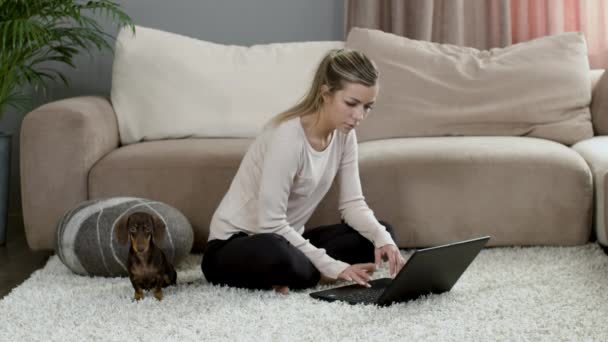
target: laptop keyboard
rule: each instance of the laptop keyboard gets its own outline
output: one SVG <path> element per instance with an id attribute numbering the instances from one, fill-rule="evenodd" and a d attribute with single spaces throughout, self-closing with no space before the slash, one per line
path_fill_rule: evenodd
<path id="1" fill-rule="evenodd" d="M 344 293 L 340 295 L 340 299 L 351 302 L 358 302 L 371 303 L 376 302 L 379 297 L 381 296 L 385 289 L 384 287 L 375 288 L 363 288 L 360 290 L 356 290 L 348 293 Z"/>

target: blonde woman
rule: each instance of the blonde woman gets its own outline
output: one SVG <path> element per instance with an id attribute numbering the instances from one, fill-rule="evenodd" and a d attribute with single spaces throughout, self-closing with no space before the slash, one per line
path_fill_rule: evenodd
<path id="1" fill-rule="evenodd" d="M 231 185 L 212 218 L 208 245 L 202 263 L 203 274 L 210 283 L 253 289 L 274 289 L 281 293 L 288 293 L 289 289 L 302 289 L 316 286 L 322 278 L 325 283 L 341 279 L 367 286 L 371 276 L 383 260 L 388 261 L 392 277 L 406 264 L 394 241 L 394 234 L 390 225 L 378 221 L 364 201 L 359 176 L 355 128 L 367 117 L 378 94 L 378 72 L 373 62 L 360 52 L 346 49 L 331 50 L 322 60 L 317 69 L 311 87 L 303 100 L 292 108 L 276 116 L 249 148 Z M 328 190 L 337 175 L 340 183 L 339 207 L 343 223 L 315 228 L 304 233 L 304 225 Z"/>

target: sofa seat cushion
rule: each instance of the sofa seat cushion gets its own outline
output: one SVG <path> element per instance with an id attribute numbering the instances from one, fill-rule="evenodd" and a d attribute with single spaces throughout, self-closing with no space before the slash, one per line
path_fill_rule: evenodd
<path id="1" fill-rule="evenodd" d="M 583 157 L 590 167 L 593 174 L 595 191 L 595 195 L 594 222 L 597 241 L 604 246 L 608 246 L 608 214 L 606 196 L 608 192 L 608 136 L 598 136 L 582 141 L 572 146 L 573 149 Z"/>
<path id="2" fill-rule="evenodd" d="M 370 141 L 359 144 L 359 161 L 362 185 L 367 202 L 378 218 L 395 225 L 399 247 L 429 246 L 484 234 L 492 235 L 491 245 L 579 244 L 587 241 L 590 236 L 593 193 L 591 173 L 586 163 L 575 151 L 561 144 L 541 139 L 518 137 L 430 137 Z M 125 146 L 109 154 L 92 168 L 89 178 L 89 191 L 92 198 L 116 196 L 136 196 L 150 198 L 170 204 L 182 212 L 191 222 L 194 232 L 194 250 L 202 250 L 205 246 L 212 215 L 228 188 L 251 141 L 246 139 L 186 139 L 149 142 Z M 332 187 L 306 226 L 310 227 L 338 222 L 340 218 L 337 206 L 337 181 Z"/>
<path id="3" fill-rule="evenodd" d="M 484 234 L 492 235 L 491 245 L 577 244 L 586 242 L 590 236 L 593 192 L 591 173 L 583 158 L 566 146 L 546 140 L 522 137 L 428 137 L 379 140 L 361 143 L 359 148 L 361 181 L 366 200 L 378 218 L 390 222 L 396 229 L 399 247 L 429 246 Z M 246 139 L 186 139 L 149 142 L 125 146 L 107 155 L 94 166 L 89 177 L 89 193 L 92 198 L 119 196 L 137 196 L 161 201 L 181 210 L 191 223 L 194 231 L 194 251 L 203 250 L 208 236 L 211 217 L 228 188 L 251 141 Z M 305 227 L 339 222 L 340 218 L 337 206 L 337 186 L 336 181 Z"/>
<path id="4" fill-rule="evenodd" d="M 359 149 L 360 172 L 364 194 L 370 207 L 378 218 L 393 224 L 397 233 L 397 244 L 402 247 L 430 246 L 487 234 L 491 236 L 490 245 L 527 245 L 544 244 L 571 245 L 585 243 L 590 237 L 593 193 L 591 172 L 583 159 L 573 150 L 561 144 L 546 140 L 522 137 L 429 137 L 381 140 L 361 143 Z M 307 226 L 312 227 L 320 223 L 338 219 L 336 212 L 337 189 L 334 185 Z"/>
<path id="5" fill-rule="evenodd" d="M 101 198 L 117 196 L 127 196 L 142 197 L 164 202 L 176 208 L 186 216 L 192 225 L 194 233 L 194 250 L 200 250 L 206 243 L 211 216 L 228 188 L 251 141 L 247 139 L 185 139 L 179 140 L 154 141 L 129 145 L 117 149 L 102 158 L 92 169 L 89 175 L 89 198 Z"/>

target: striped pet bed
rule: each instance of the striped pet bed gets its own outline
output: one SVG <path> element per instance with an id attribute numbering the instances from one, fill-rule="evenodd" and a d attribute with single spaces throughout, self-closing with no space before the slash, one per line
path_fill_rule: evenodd
<path id="1" fill-rule="evenodd" d="M 118 243 L 114 231 L 116 223 L 124 215 L 139 211 L 149 212 L 158 215 L 164 220 L 167 230 L 164 240 L 156 244 L 162 249 L 169 260 L 175 265 L 181 261 L 191 251 L 193 240 L 193 232 L 190 224 L 184 215 L 176 209 L 164 203 L 141 198 L 127 197 L 116 197 L 112 198 L 85 201 L 65 213 L 58 225 L 55 252 L 66 266 L 74 272 L 81 275 L 100 276 L 128 276 L 126 265 L 129 247 Z"/>

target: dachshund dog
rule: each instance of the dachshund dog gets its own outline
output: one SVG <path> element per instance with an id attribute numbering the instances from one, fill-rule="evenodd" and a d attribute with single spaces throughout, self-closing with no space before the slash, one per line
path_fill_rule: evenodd
<path id="1" fill-rule="evenodd" d="M 143 212 L 136 212 L 129 215 L 124 215 L 119 221 L 116 227 L 116 235 L 118 242 L 124 245 L 130 244 L 127 266 L 131 282 L 135 290 L 134 299 L 139 300 L 144 298 L 144 294 L 143 290 L 154 290 L 154 297 L 160 301 L 163 297 L 162 289 L 168 286 L 176 284 L 176 272 L 173 266 L 168 260 L 163 252 L 156 244 L 163 240 L 165 233 L 165 225 L 159 216 Z"/>

